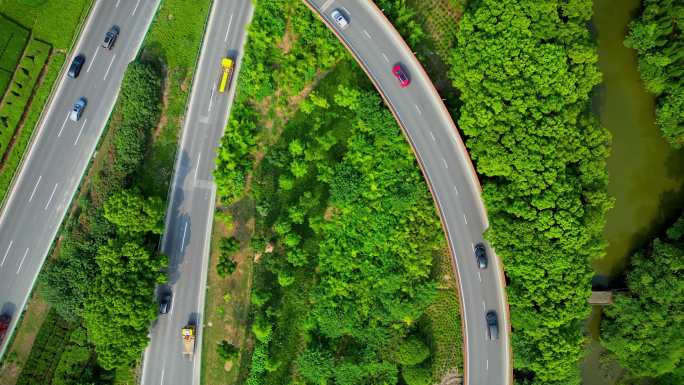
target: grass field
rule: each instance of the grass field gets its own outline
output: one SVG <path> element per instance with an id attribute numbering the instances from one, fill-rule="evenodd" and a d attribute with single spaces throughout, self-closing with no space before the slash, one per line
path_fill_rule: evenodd
<path id="1" fill-rule="evenodd" d="M 229 231 L 221 220 L 215 219 L 213 228 L 211 257 L 207 283 L 207 289 L 205 306 L 206 326 L 203 330 L 202 373 L 201 384 L 210 385 L 238 384 L 244 382 L 249 366 L 249 360 L 251 353 L 251 341 L 248 329 L 250 300 L 249 299 L 251 284 L 253 259 L 250 250 L 244 250 L 235 255 L 234 259 L 237 264 L 237 269 L 233 274 L 225 278 L 219 276 L 216 269 L 216 263 L 219 257 L 218 244 L 221 238 L 231 235 L 234 231 Z M 234 361 L 226 362 L 218 356 L 216 344 L 224 339 L 240 349 L 241 355 Z M 238 227 L 245 225 L 241 223 Z"/>
<path id="2" fill-rule="evenodd" d="M 30 354 L 33 343 L 48 313 L 49 306 L 45 301 L 40 294 L 40 290 L 35 290 L 30 300 L 19 326 L 17 328 L 10 346 L 6 352 L 0 367 L 0 379 L 2 379 L 2 385 L 15 385 L 20 373 Z"/>
<path id="3" fill-rule="evenodd" d="M 93 0 L 48 0 L 40 1 L 34 0 L 30 1 L 24 0 L 2 0 L 0 4 L 0 12 L 32 31 L 33 37 L 48 42 L 57 50 L 65 50 L 69 48 L 72 42 L 74 35 L 78 30 L 80 21 L 85 17 Z"/>
<path id="4" fill-rule="evenodd" d="M 423 317 L 420 321 L 424 330 L 428 332 L 430 346 L 432 353 L 431 370 L 434 379 L 440 379 L 449 374 L 455 372 L 462 374 L 463 359 L 462 352 L 462 335 L 460 313 L 460 306 L 458 298 L 458 289 L 452 268 L 449 254 L 445 251 L 436 255 L 432 275 L 438 283 L 437 297 L 427 309 Z"/>

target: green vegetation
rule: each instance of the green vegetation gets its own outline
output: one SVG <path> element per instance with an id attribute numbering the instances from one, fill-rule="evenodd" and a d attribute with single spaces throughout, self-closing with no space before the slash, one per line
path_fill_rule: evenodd
<path id="1" fill-rule="evenodd" d="M 607 177 L 605 163 L 609 148 L 609 136 L 589 110 L 591 89 L 602 80 L 596 65 L 597 55 L 587 27 L 592 15 L 592 1 L 536 0 L 517 1 L 481 0 L 470 2 L 461 20 L 456 47 L 452 55 L 453 68 L 450 74 L 463 102 L 459 124 L 467 138 L 467 146 L 481 176 L 484 197 L 491 224 L 487 237 L 502 258 L 509 279 L 508 292 L 513 332 L 512 338 L 516 376 L 520 383 L 553 384 L 579 384 L 578 361 L 582 357 L 584 341 L 580 327 L 589 314 L 588 300 L 592 273 L 590 261 L 604 254 L 602 234 L 605 213 L 612 203 L 606 192 Z"/>
<path id="2" fill-rule="evenodd" d="M 111 378 L 111 373 L 103 371 L 96 366 L 87 342 L 86 332 L 84 328 L 63 319 L 54 310 L 50 310 L 42 325 L 34 343 L 29 357 L 16 384 L 21 385 L 46 384 L 61 385 L 84 384 L 99 381 L 106 381 Z"/>
<path id="3" fill-rule="evenodd" d="M 639 70 L 647 90 L 657 96 L 656 123 L 661 129 L 668 142 L 676 148 L 684 147 L 684 73 L 682 69 L 684 65 L 684 4 L 676 0 L 643 0 L 643 10 L 640 18 L 631 23 L 629 33 L 624 42 L 626 46 L 636 50 L 639 57 Z"/>
<path id="4" fill-rule="evenodd" d="M 601 344 L 616 356 L 621 366 L 627 370 L 629 380 L 639 383 L 639 378 L 656 378 L 656 384 L 680 384 L 684 379 L 684 283 L 682 279 L 684 272 L 684 215 L 667 231 L 667 235 L 663 240 L 657 239 L 632 257 L 631 265 L 626 278 L 628 291 L 616 293 L 614 305 L 605 308 L 601 328 Z"/>
<path id="5" fill-rule="evenodd" d="M 69 49 L 81 22 L 86 16 L 93 0 L 71 0 L 67 1 L 59 0 L 32 1 L 20 0 L 3 0 L 0 4 L 0 12 L 6 15 L 32 31 L 33 38 L 45 41 L 51 44 L 55 49 L 60 51 Z"/>
<path id="6" fill-rule="evenodd" d="M 460 326 L 457 301 L 451 286 L 436 279 L 442 270 L 432 267 L 443 259 L 443 239 L 432 201 L 416 162 L 396 123 L 361 71 L 353 65 L 332 35 L 298 0 L 285 2 L 261 1 L 256 4 L 233 110 L 217 161 L 216 179 L 223 205 L 239 206 L 253 199 L 255 206 L 255 227 L 250 244 L 255 260 L 251 299 L 253 318 L 251 329 L 255 339 L 248 384 L 331 383 L 337 384 L 435 382 L 460 361 L 443 368 L 444 358 L 460 357 Z M 431 305 L 437 296 L 452 300 L 456 307 L 447 309 L 455 318 L 445 317 L 444 308 Z M 428 335 L 435 327 L 454 327 L 454 333 L 446 329 L 442 339 Z M 458 353 L 450 352 L 444 344 L 451 344 Z M 399 379 L 405 372 L 409 380 Z"/>
<path id="7" fill-rule="evenodd" d="M 25 50 L 24 55 L 18 65 L 12 82 L 5 96 L 0 104 L 0 154 L 4 154 L 11 140 L 15 133 L 19 128 L 25 113 L 26 108 L 29 104 L 32 97 L 40 75 L 49 56 L 51 48 L 49 44 L 37 40 L 31 39 Z"/>
<path id="8" fill-rule="evenodd" d="M 12 77 L 16 67 L 21 57 L 29 36 L 29 31 L 0 14 L 0 97 L 4 95 Z"/>

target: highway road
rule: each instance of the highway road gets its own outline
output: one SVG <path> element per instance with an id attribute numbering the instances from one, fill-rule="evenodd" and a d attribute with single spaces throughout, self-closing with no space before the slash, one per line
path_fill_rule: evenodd
<path id="1" fill-rule="evenodd" d="M 99 0 L 94 4 L 68 62 L 77 54 L 85 54 L 86 61 L 78 79 L 69 79 L 62 73 L 55 92 L 44 113 L 37 132 L 0 216 L 0 312 L 12 314 L 11 332 L 13 331 L 34 285 L 36 279 L 82 177 L 88 165 L 114 105 L 124 72 L 128 64 L 136 55 L 157 9 L 159 0 Z M 101 48 L 105 33 L 113 24 L 120 26 L 120 34 L 112 50 Z M 68 120 L 68 115 L 78 97 L 87 98 L 87 105 L 79 122 Z M 4 353 L 9 337 L 0 348 L 0 356 Z"/>
<path id="2" fill-rule="evenodd" d="M 347 47 L 369 76 L 400 124 L 417 157 L 434 198 L 456 267 L 460 288 L 461 311 L 464 336 L 465 383 L 469 385 L 504 385 L 512 383 L 509 318 L 501 263 L 492 250 L 488 248 L 489 264 L 488 269 L 478 270 L 474 254 L 474 245 L 483 241 L 483 233 L 489 225 L 481 197 L 478 179 L 456 127 L 429 78 L 409 48 L 394 28 L 372 1 L 344 0 L 304 0 L 312 9 L 317 12 Z M 494 309 L 498 314 L 500 339 L 488 340 L 485 313 Z M 411 85 L 402 89 L 390 70 L 397 63 L 402 63 L 411 79 Z M 333 21 L 330 13 L 337 8 L 350 22 L 343 30 Z"/>
<path id="3" fill-rule="evenodd" d="M 212 223 L 215 206 L 216 187 L 213 181 L 214 160 L 232 103 L 234 91 L 233 86 L 223 94 L 217 90 L 221 75 L 221 58 L 228 56 L 238 59 L 231 84 L 235 85 L 247 27 L 253 11 L 251 0 L 214 0 L 209 16 L 193 84 L 174 173 L 166 219 L 165 233 L 162 242 L 162 250 L 170 259 L 169 274 L 170 284 L 161 290 L 172 290 L 173 298 L 170 313 L 160 316 L 151 329 L 151 343 L 145 353 L 142 380 L 142 385 L 198 385 L 200 380 L 203 311 Z M 198 325 L 195 352 L 192 358 L 182 356 L 181 328 L 187 324 Z"/>

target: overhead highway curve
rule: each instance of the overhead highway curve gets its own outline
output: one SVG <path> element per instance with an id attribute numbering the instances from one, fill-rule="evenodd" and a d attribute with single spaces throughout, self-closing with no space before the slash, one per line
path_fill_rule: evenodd
<path id="1" fill-rule="evenodd" d="M 209 247 L 215 203 L 216 187 L 212 174 L 215 164 L 216 151 L 227 122 L 234 94 L 247 28 L 253 12 L 251 0 L 214 0 L 207 21 L 200 54 L 194 78 L 176 161 L 161 249 L 169 258 L 169 285 L 161 289 L 173 292 L 170 312 L 160 315 L 150 331 L 151 343 L 145 352 L 141 384 L 146 385 L 198 385 L 200 381 L 204 300 L 209 259 Z M 192 356 L 182 356 L 181 328 L 188 324 L 196 325 L 196 346 Z M 227 57 L 234 59 L 233 79 L 224 92 L 220 92 L 220 83 L 222 79 L 222 59 Z"/>
<path id="2" fill-rule="evenodd" d="M 307 5 L 322 18 L 355 58 L 370 78 L 395 116 L 414 152 L 434 198 L 457 273 L 464 341 L 464 375 L 466 385 L 512 385 L 510 325 L 503 270 L 500 259 L 488 247 L 489 265 L 487 269 L 478 269 L 473 248 L 482 241 L 488 222 L 477 176 L 455 125 L 430 79 L 410 49 L 392 25 L 372 1 L 346 0 L 303 0 Z M 499 339 L 489 340 L 485 315 L 490 310 L 497 311 L 500 334 Z M 403 89 L 392 73 L 393 66 L 400 63 L 405 68 L 411 83 Z M 335 10 L 341 12 L 349 24 L 342 29 L 330 15 Z"/>
<path id="3" fill-rule="evenodd" d="M 134 0 L 96 0 L 73 49 L 67 59 L 67 67 L 76 55 L 83 54 L 87 59 L 77 79 L 67 78 L 63 69 L 52 97 L 46 106 L 41 120 L 0 215 L 0 312 L 13 315 L 9 332 L 0 348 L 0 358 L 4 352 L 28 299 L 38 275 L 92 156 L 112 110 L 128 63 L 135 58 L 159 4 L 159 0 L 138 1 Z M 111 51 L 101 47 L 105 34 L 113 25 L 119 26 L 120 33 Z M 81 117 L 76 123 L 68 118 L 69 113 L 79 97 L 85 97 L 87 104 Z"/>

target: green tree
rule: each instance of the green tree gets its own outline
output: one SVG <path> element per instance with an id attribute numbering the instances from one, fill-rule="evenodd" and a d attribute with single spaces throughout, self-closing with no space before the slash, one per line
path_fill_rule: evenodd
<path id="1" fill-rule="evenodd" d="M 238 356 L 239 351 L 236 347 L 226 340 L 223 340 L 217 344 L 217 353 L 221 359 L 226 360 L 232 360 Z"/>
<path id="2" fill-rule="evenodd" d="M 112 242 L 108 245 L 101 246 L 96 256 L 98 275 L 92 284 L 89 296 L 85 306 L 84 321 L 89 333 L 90 340 L 95 346 L 99 363 L 106 369 L 112 369 L 129 364 L 137 359 L 148 344 L 148 328 L 157 315 L 157 307 L 153 297 L 156 285 L 165 281 L 165 275 L 161 271 L 167 264 L 167 258 L 163 255 L 155 256 L 144 247 L 134 242 L 118 244 Z"/>
<path id="3" fill-rule="evenodd" d="M 616 355 L 622 367 L 626 368 L 634 377 L 659 377 L 673 373 L 684 364 L 684 279 L 684 243 L 669 243 L 656 239 L 649 249 L 641 251 L 632 257 L 630 270 L 627 276 L 628 293 L 618 293 L 612 306 L 606 307 L 604 311 L 605 316 L 601 325 L 601 344 Z"/>
<path id="4" fill-rule="evenodd" d="M 625 46 L 636 49 L 639 59 L 639 72 L 647 90 L 657 96 L 656 122 L 671 145 L 676 148 L 684 147 L 684 71 L 680 70 L 684 67 L 684 31 L 682 17 L 684 6 L 679 0 L 642 0 L 642 12 L 640 18 L 631 22 L 629 32 L 624 42 Z"/>
<path id="5" fill-rule="evenodd" d="M 407 385 L 432 385 L 433 383 L 432 377 L 430 371 L 425 368 L 417 366 L 403 366 L 401 370 L 402 376 Z"/>
<path id="6" fill-rule="evenodd" d="M 607 193 L 607 176 L 605 164 L 609 151 L 609 135 L 590 111 L 591 91 L 601 81 L 594 42 L 587 27 L 592 18 L 592 2 L 585 0 L 482 0 L 470 3 L 461 19 L 449 75 L 460 94 L 462 104 L 458 123 L 467 138 L 466 144 L 479 172 L 490 224 L 486 236 L 502 259 L 510 282 L 507 286 L 513 332 L 512 340 L 516 373 L 532 383 L 578 385 L 580 381 L 578 362 L 583 356 L 584 339 L 580 328 L 590 311 L 587 301 L 590 294 L 592 271 L 590 261 L 603 255 L 605 246 L 602 234 L 606 212 L 613 203 Z"/>
<path id="7" fill-rule="evenodd" d="M 125 234 L 137 234 L 149 232 L 160 235 L 163 231 L 164 205 L 161 199 L 157 197 L 150 197 L 146 198 L 137 190 L 121 190 L 108 198 L 104 205 L 104 216 L 111 222 L 116 225 L 118 230 Z"/>
<path id="8" fill-rule="evenodd" d="M 430 355 L 430 350 L 426 344 L 417 336 L 410 336 L 401 342 L 393 353 L 393 360 L 398 363 L 404 366 L 411 366 L 419 364 L 426 360 Z"/>

